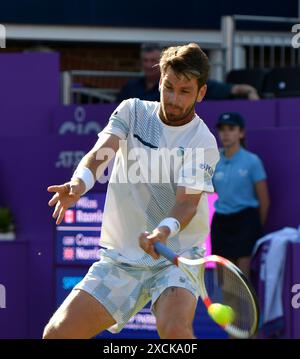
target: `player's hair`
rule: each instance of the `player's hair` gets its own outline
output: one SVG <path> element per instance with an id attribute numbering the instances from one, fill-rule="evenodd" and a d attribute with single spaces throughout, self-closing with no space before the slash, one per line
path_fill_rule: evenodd
<path id="1" fill-rule="evenodd" d="M 162 54 L 160 62 L 160 66 L 161 74 L 164 75 L 169 65 L 176 74 L 182 74 L 188 78 L 191 76 L 195 76 L 197 78 L 198 84 L 199 89 L 205 84 L 208 78 L 210 66 L 209 61 L 207 56 L 199 46 L 195 43 L 191 43 L 183 46 L 170 47 L 164 50 Z"/>

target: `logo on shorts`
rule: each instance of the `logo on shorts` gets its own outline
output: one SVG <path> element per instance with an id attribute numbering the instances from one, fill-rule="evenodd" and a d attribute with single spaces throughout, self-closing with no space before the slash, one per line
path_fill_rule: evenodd
<path id="1" fill-rule="evenodd" d="M 6 307 L 6 289 L 4 285 L 0 284 L 0 309 L 5 309 Z"/>

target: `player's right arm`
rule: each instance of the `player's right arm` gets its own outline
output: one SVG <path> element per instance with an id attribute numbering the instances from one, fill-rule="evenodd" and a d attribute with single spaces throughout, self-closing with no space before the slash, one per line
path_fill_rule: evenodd
<path id="1" fill-rule="evenodd" d="M 107 167 L 109 162 L 113 158 L 120 146 L 120 140 L 125 140 L 128 136 L 131 118 L 135 112 L 135 99 L 130 99 L 122 102 L 112 114 L 107 125 L 102 131 L 96 144 L 81 160 L 70 181 L 62 185 L 48 187 L 48 192 L 55 192 L 49 203 L 50 207 L 56 205 L 53 214 L 53 218 L 56 218 L 56 224 L 60 224 L 64 216 L 66 209 L 75 204 L 82 195 L 93 187 L 95 180 L 101 177 Z"/>
<path id="2" fill-rule="evenodd" d="M 89 182 L 93 185 L 97 178 L 101 176 L 107 167 L 111 159 L 113 158 L 119 147 L 120 136 L 109 133 L 102 132 L 94 147 L 84 156 L 78 165 L 71 180 L 61 185 L 57 185 L 49 186 L 47 191 L 55 193 L 48 203 L 51 206 L 55 206 L 53 214 L 53 218 L 56 218 L 56 224 L 60 224 L 64 216 L 66 210 L 77 202 L 81 195 L 91 188 L 86 188 L 86 182 L 76 176 L 76 173 L 84 171 L 85 174 L 89 175 Z"/>

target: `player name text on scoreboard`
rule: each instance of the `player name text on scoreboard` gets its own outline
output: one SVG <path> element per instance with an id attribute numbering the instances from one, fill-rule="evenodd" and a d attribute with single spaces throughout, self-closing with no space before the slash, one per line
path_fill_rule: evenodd
<path id="1" fill-rule="evenodd" d="M 105 193 L 91 194 L 89 193 L 79 199 L 75 206 L 66 211 L 64 217 L 62 224 L 56 228 L 57 264 L 90 264 L 100 258 L 99 250 L 100 246 L 101 229 L 105 197 Z"/>

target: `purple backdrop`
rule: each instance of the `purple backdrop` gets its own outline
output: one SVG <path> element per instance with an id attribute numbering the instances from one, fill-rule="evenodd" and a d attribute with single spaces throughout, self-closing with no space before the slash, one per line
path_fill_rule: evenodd
<path id="1" fill-rule="evenodd" d="M 29 135 L 42 135 L 48 134 L 52 111 L 59 103 L 59 55 L 56 53 L 27 53 L 25 54 L 1 54 L 0 59 L 0 77 L 1 81 L 0 98 L 0 135 L 12 135 L 16 136 Z"/>
<path id="2" fill-rule="evenodd" d="M 29 289 L 30 337 L 40 337 L 42 329 L 48 319 L 54 307 L 54 286 L 53 267 L 54 259 L 53 255 L 54 239 L 54 222 L 51 217 L 52 209 L 46 205 L 51 196 L 46 190 L 48 185 L 65 182 L 70 176 L 76 163 L 82 156 L 96 141 L 96 136 L 81 137 L 77 136 L 59 136 L 31 137 L 2 137 L 0 143 L 0 152 L 8 155 L 1 158 L 0 198 L 2 203 L 8 204 L 12 210 L 16 224 L 17 242 L 29 243 Z M 11 254 L 7 253 L 7 263 L 14 263 L 9 259 Z M 0 320 L 0 337 L 2 337 L 2 326 Z M 23 266 L 15 265 L 16 270 L 20 270 Z M 94 189 L 106 190 L 99 185 Z M 11 275 L 16 275 L 13 270 Z"/>
<path id="3" fill-rule="evenodd" d="M 0 242 L 0 283 L 1 287 L 0 294 L 0 338 L 27 338 L 29 331 L 29 278 L 28 274 L 29 270 L 28 243 L 24 242 L 19 242 L 13 243 L 7 242 Z"/>
<path id="4" fill-rule="evenodd" d="M 54 223 L 51 217 L 52 210 L 47 206 L 50 195 L 46 192 L 46 188 L 49 184 L 62 183 L 69 178 L 76 161 L 94 144 L 96 136 L 53 136 L 42 137 L 19 137 L 1 138 L 0 145 L 0 153 L 10 154 L 1 159 L 1 175 L 0 198 L 10 205 L 17 224 L 17 241 L 22 241 L 30 243 L 29 250 L 29 302 L 30 324 L 29 333 L 25 337 L 40 337 L 42 329 L 54 307 L 53 250 L 54 242 Z M 291 129 L 287 130 L 274 129 L 249 131 L 248 138 L 249 148 L 259 154 L 263 160 L 268 174 L 272 203 L 268 226 L 268 230 L 278 229 L 286 225 L 297 226 L 299 222 L 300 201 L 298 186 L 300 179 L 300 171 L 293 166 L 300 161 L 300 130 Z M 9 264 L 14 262 L 10 257 L 10 253 L 6 253 L 5 257 Z M 0 324 L 0 337 L 2 337 L 2 331 L 4 327 Z M 17 275 L 14 271 L 9 275 Z M 20 269 L 19 265 L 13 268 Z M 289 157 L 285 154 L 289 152 Z"/>
<path id="5" fill-rule="evenodd" d="M 300 184 L 300 167 L 296 164 L 300 164 L 300 128 L 273 128 L 275 129 L 248 130 L 247 141 L 249 148 L 259 155 L 263 161 L 267 172 L 271 201 L 270 214 L 266 230 L 271 231 L 287 226 L 297 227 L 300 222 L 299 214 L 300 208 L 300 192 L 297 183 Z"/>
<path id="6" fill-rule="evenodd" d="M 227 112 L 231 111 L 238 112 L 245 118 L 247 129 L 256 129 L 272 127 L 276 126 L 277 120 L 276 114 L 277 108 L 277 101 L 275 100 L 247 101 L 245 100 L 236 100 L 232 101 L 204 101 L 197 105 L 197 112 L 201 118 L 205 121 L 209 128 L 214 129 L 216 123 L 219 116 L 222 112 Z"/>
<path id="7" fill-rule="evenodd" d="M 300 100 L 295 98 L 296 99 L 283 99 L 279 101 L 278 102 L 278 125 L 283 127 L 286 126 L 291 126 L 300 127 Z"/>
<path id="8" fill-rule="evenodd" d="M 1 95 L 0 100 L 0 117 L 1 121 L 0 134 L 0 205 L 6 204 L 11 207 L 16 224 L 17 238 L 15 242 L 7 243 L 0 242 L 0 284 L 7 288 L 7 308 L 0 309 L 0 338 L 40 338 L 42 329 L 55 307 L 54 290 L 55 286 L 54 247 L 54 223 L 51 217 L 52 211 L 47 205 L 50 195 L 46 191 L 47 185 L 66 182 L 82 155 L 96 142 L 98 125 L 102 128 L 107 121 L 111 112 L 118 105 L 58 106 L 59 90 L 59 59 L 57 54 L 13 54 L 0 56 Z M 292 100 L 265 101 L 256 102 L 238 101 L 213 102 L 204 102 L 198 106 L 198 112 L 212 129 L 219 114 L 225 111 L 240 111 L 247 120 L 249 149 L 254 151 L 263 159 L 268 175 L 272 204 L 267 230 L 270 231 L 287 225 L 296 227 L 299 223 L 300 201 L 299 189 L 300 171 L 298 164 L 300 159 L 300 128 L 275 128 L 275 126 L 297 125 L 297 117 L 292 115 L 299 106 L 300 101 Z M 105 191 L 105 186 L 97 185 L 96 191 Z M 69 136 L 58 135 L 63 132 Z"/>

